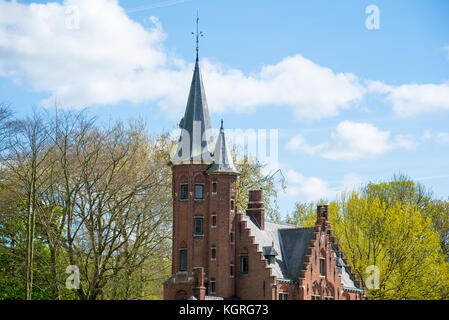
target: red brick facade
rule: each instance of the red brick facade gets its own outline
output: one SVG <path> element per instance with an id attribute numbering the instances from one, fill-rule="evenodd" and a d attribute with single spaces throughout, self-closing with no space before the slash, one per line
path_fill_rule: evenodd
<path id="1" fill-rule="evenodd" d="M 193 269 L 197 267 L 203 267 L 206 276 L 205 280 L 208 285 L 208 294 L 227 297 L 233 296 L 235 292 L 235 283 L 234 278 L 231 274 L 231 265 L 235 265 L 234 255 L 235 249 L 235 233 L 235 201 L 236 175 L 226 174 L 204 174 L 209 165 L 186 164 L 173 167 L 173 224 L 172 277 L 169 282 L 165 284 L 164 299 L 176 299 L 181 293 L 176 294 L 180 290 L 185 291 L 187 296 L 192 296 L 192 290 L 188 288 L 193 279 Z M 187 249 L 187 268 L 185 272 L 180 270 L 180 249 Z M 196 184 L 204 184 L 204 200 L 194 199 L 194 189 Z M 203 218 L 203 234 L 194 234 L 194 218 Z M 181 200 L 181 184 L 188 184 L 188 200 Z M 212 280 L 216 283 L 215 293 L 209 291 Z M 211 256 L 213 247 L 215 251 L 215 258 Z M 214 183 L 216 183 L 216 192 L 214 192 Z M 185 290 L 185 283 L 189 284 Z"/>
<path id="2" fill-rule="evenodd" d="M 213 154 L 207 134 L 210 129 L 209 114 L 197 58 L 185 114 L 180 123 L 182 131 L 177 150 L 170 163 L 172 168 L 173 221 L 172 276 L 164 284 L 164 299 L 187 299 L 193 296 L 197 299 L 206 299 L 213 297 L 266 300 L 289 299 L 362 299 L 363 291 L 335 242 L 327 218 L 327 206 L 318 206 L 316 226 L 312 228 L 299 228 L 289 225 L 265 221 L 262 190 L 250 190 L 248 207 L 245 214 L 237 212 L 236 197 L 236 180 L 239 174 L 234 165 L 226 143 L 223 120 Z"/>
<path id="3" fill-rule="evenodd" d="M 344 286 L 337 264 L 337 251 L 345 264 L 344 271 L 352 280 L 357 280 L 342 252 L 338 251 L 338 245 L 332 235 L 327 216 L 327 206 L 319 206 L 317 210 L 317 223 L 310 231 L 313 235 L 308 245 L 303 265 L 298 267 L 300 271 L 299 277 L 292 279 L 277 278 L 273 273 L 272 267 L 264 256 L 261 247 L 257 242 L 248 223 L 253 223 L 243 217 L 243 213 L 235 212 L 235 199 L 236 175 L 218 174 L 206 174 L 207 164 L 184 164 L 173 167 L 173 234 L 172 277 L 164 283 L 164 299 L 185 299 L 193 295 L 200 299 L 209 296 L 232 298 L 264 300 L 286 299 L 290 300 L 319 299 L 363 299 L 363 291 L 360 283 L 356 281 L 357 286 L 351 289 Z M 260 229 L 264 229 L 264 222 L 261 190 L 251 191 L 247 214 L 252 215 L 259 225 Z M 204 184 L 204 200 L 194 199 L 195 184 Z M 180 249 L 187 249 L 186 271 L 180 271 Z M 199 217 L 203 219 L 203 233 L 195 236 L 194 219 Z M 181 184 L 188 184 L 188 197 L 185 201 L 181 199 Z M 248 267 L 247 273 L 242 270 L 242 257 L 247 257 Z M 203 277 L 197 274 L 199 269 L 203 271 Z M 215 260 L 212 256 L 215 248 Z M 216 183 L 215 194 L 213 183 Z"/>

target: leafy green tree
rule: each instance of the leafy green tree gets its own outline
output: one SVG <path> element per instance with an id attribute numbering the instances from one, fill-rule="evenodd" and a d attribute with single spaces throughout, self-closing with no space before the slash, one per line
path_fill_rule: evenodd
<path id="1" fill-rule="evenodd" d="M 403 176 L 395 176 L 390 182 L 370 183 L 358 190 L 341 194 L 341 199 L 329 202 L 329 218 L 333 232 L 355 271 L 365 284 L 369 275 L 367 267 L 376 266 L 380 273 L 380 284 L 378 288 L 369 288 L 366 295 L 370 299 L 444 299 L 448 297 L 449 280 L 448 273 L 449 267 L 443 244 L 447 242 L 447 211 L 444 215 L 446 202 L 440 201 L 433 201 L 424 187 L 411 181 Z M 297 204 L 294 213 L 286 219 L 291 223 L 311 226 L 315 223 L 317 202 L 308 204 Z M 435 217 L 441 218 L 439 223 Z M 446 230 L 440 225 L 445 225 Z"/>

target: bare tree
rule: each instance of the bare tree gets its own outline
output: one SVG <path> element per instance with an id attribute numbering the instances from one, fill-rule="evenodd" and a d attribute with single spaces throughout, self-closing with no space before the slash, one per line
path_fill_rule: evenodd
<path id="1" fill-rule="evenodd" d="M 7 139 L 9 138 L 11 132 L 12 122 L 11 120 L 12 116 L 12 111 L 11 111 L 9 106 L 3 103 L 0 103 L 0 157 L 7 148 L 8 147 L 8 143 Z"/>
<path id="2" fill-rule="evenodd" d="M 54 147 L 50 162 L 54 164 L 48 172 L 48 187 L 43 200 L 47 209 L 45 213 L 40 215 L 42 224 L 45 228 L 52 259 L 52 273 L 57 283 L 61 268 L 58 266 L 60 257 L 67 258 L 69 264 L 78 266 L 82 280 L 76 292 L 79 299 L 96 299 L 109 296 L 118 296 L 125 298 L 132 296 L 132 280 L 137 269 L 142 268 L 148 260 L 156 257 L 158 252 L 164 251 L 168 252 L 168 232 L 170 224 L 171 197 L 169 169 L 166 165 L 170 141 L 167 137 L 151 138 L 144 132 L 145 127 L 141 122 L 135 121 L 125 125 L 119 122 L 110 128 L 100 128 L 94 125 L 93 119 L 88 119 L 81 113 L 62 112 L 58 114 L 53 123 L 50 136 Z M 55 295 L 59 297 L 59 287 L 55 284 L 53 289 Z"/>
<path id="3" fill-rule="evenodd" d="M 27 258 L 26 265 L 26 299 L 31 299 L 33 284 L 34 239 L 35 233 L 36 215 L 40 208 L 39 195 L 46 186 L 45 177 L 49 167 L 46 159 L 51 151 L 51 147 L 48 143 L 48 134 L 46 125 L 41 116 L 38 112 L 34 112 L 33 115 L 25 120 L 15 122 L 16 130 L 10 140 L 8 154 L 4 164 L 11 175 L 18 185 L 16 189 L 18 199 L 21 199 L 25 205 L 27 222 L 26 223 Z"/>

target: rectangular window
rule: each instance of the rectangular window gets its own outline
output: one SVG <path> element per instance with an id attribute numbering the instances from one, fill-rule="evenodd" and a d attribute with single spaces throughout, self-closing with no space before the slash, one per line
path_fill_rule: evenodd
<path id="1" fill-rule="evenodd" d="M 211 253 L 211 258 L 212 260 L 216 260 L 216 247 L 214 246 L 212 246 Z"/>
<path id="2" fill-rule="evenodd" d="M 181 271 L 182 272 L 187 270 L 187 249 L 180 249 L 180 266 L 179 271 Z"/>
<path id="3" fill-rule="evenodd" d="M 320 275 L 323 276 L 325 275 L 325 260 L 324 258 L 320 258 L 320 266 L 319 264 L 320 270 Z"/>
<path id="4" fill-rule="evenodd" d="M 287 300 L 288 296 L 288 294 L 286 293 L 279 293 L 279 300 Z"/>
<path id="5" fill-rule="evenodd" d="M 233 278 L 234 276 L 234 266 L 232 263 L 230 266 L 230 277 Z"/>
<path id="6" fill-rule="evenodd" d="M 214 182 L 212 184 L 212 190 L 213 188 L 212 193 L 216 194 L 217 192 L 217 184 L 218 183 Z"/>
<path id="7" fill-rule="evenodd" d="M 240 265 L 240 269 L 241 273 L 246 274 L 248 273 L 248 256 L 241 256 Z"/>
<path id="8" fill-rule="evenodd" d="M 188 184 L 181 184 L 181 200 L 187 200 L 188 198 Z"/>
<path id="9" fill-rule="evenodd" d="M 194 188 L 195 194 L 195 198 L 196 200 L 200 200 L 204 199 L 204 185 L 202 184 L 195 184 L 195 190 Z"/>
<path id="10" fill-rule="evenodd" d="M 231 200 L 231 210 L 234 210 L 234 200 Z"/>
<path id="11" fill-rule="evenodd" d="M 234 234 L 232 231 L 230 234 L 230 243 L 233 244 L 234 242 Z"/>
<path id="12" fill-rule="evenodd" d="M 194 235 L 203 235 L 203 218 L 201 217 L 195 217 L 194 220 Z"/>
<path id="13" fill-rule="evenodd" d="M 215 294 L 216 290 L 216 284 L 215 280 L 211 280 L 210 283 L 210 288 L 211 294 Z"/>
<path id="14" fill-rule="evenodd" d="M 215 228 L 217 223 L 217 219 L 216 215 L 212 215 L 212 227 Z"/>

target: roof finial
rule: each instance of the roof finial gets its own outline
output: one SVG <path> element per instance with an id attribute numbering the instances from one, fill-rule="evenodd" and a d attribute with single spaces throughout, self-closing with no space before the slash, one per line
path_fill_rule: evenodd
<path id="1" fill-rule="evenodd" d="M 199 31 L 199 13 L 197 8 L 196 30 L 196 60 L 198 61 L 199 43 L 199 37 L 203 37 L 204 35 L 202 31 Z M 195 33 L 193 32 L 191 33 L 195 35 Z"/>

